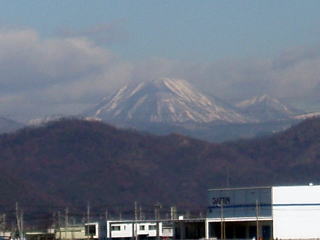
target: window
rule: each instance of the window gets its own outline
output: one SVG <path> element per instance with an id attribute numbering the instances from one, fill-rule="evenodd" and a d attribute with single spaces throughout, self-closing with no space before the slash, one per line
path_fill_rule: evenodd
<path id="1" fill-rule="evenodd" d="M 85 225 L 85 235 L 88 236 L 92 236 L 96 235 L 96 225 Z"/>
<path id="2" fill-rule="evenodd" d="M 156 225 L 149 225 L 149 228 L 147 229 L 152 230 L 156 230 L 157 229 Z"/>
<path id="3" fill-rule="evenodd" d="M 111 226 L 111 231 L 120 231 L 121 230 L 120 226 Z"/>
<path id="4" fill-rule="evenodd" d="M 139 229 L 142 231 L 145 230 L 145 225 L 140 225 Z"/>

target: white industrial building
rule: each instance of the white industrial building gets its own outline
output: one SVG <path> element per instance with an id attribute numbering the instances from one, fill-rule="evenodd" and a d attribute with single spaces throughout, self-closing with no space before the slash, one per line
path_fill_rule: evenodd
<path id="1" fill-rule="evenodd" d="M 215 189 L 210 189 L 208 193 L 209 200 L 208 213 L 207 217 L 204 222 L 204 238 L 232 239 L 255 238 L 267 240 L 270 239 L 320 239 L 320 186 L 311 184 L 307 186 L 286 186 L 264 187 L 237 188 Z"/>
<path id="2" fill-rule="evenodd" d="M 167 239 L 173 237 L 173 229 L 171 225 L 167 225 L 163 222 L 159 221 L 145 220 L 132 221 L 128 220 L 129 221 L 107 221 L 107 239 L 127 239 L 131 238 L 144 239 L 154 239 L 158 237 L 163 239 L 163 238 Z"/>
<path id="3" fill-rule="evenodd" d="M 77 239 L 119 239 L 133 239 L 133 238 L 141 240 L 144 239 L 156 239 L 157 237 L 163 239 L 168 239 L 173 237 L 173 230 L 172 226 L 160 221 L 144 220 L 140 220 L 136 221 L 132 220 L 109 220 L 105 222 L 95 222 L 87 223 L 80 225 L 71 225 L 67 227 L 62 227 L 57 229 L 55 234 L 55 238 L 58 239 L 72 240 Z"/>
<path id="4" fill-rule="evenodd" d="M 301 186 L 282 186 L 211 189 L 208 192 L 208 209 L 207 216 L 203 218 L 193 219 L 187 219 L 183 218 L 163 220 L 158 221 L 154 220 L 132 220 L 108 221 L 87 223 L 81 226 L 70 226 L 58 229 L 55 234 L 57 239 L 114 239 L 119 240 L 140 239 L 138 240 L 163 239 L 261 239 L 266 240 L 277 239 L 281 240 L 314 239 L 320 239 L 320 185 L 310 185 Z"/>
<path id="5" fill-rule="evenodd" d="M 173 230 L 172 226 L 166 223 L 161 221 L 149 220 L 107 220 L 109 221 L 95 222 L 88 223 L 77 225 L 71 225 L 67 227 L 62 227 L 57 229 L 55 235 L 56 239 L 66 239 L 64 240 L 73 239 L 115 239 L 140 239 L 138 240 L 147 239 L 154 239 L 159 238 L 164 239 L 173 238 Z"/>

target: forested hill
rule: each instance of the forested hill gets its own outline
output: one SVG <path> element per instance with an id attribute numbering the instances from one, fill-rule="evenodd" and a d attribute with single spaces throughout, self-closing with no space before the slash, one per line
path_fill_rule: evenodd
<path id="1" fill-rule="evenodd" d="M 308 120 L 286 131 L 267 138 L 263 138 L 246 141 L 242 140 L 223 144 L 214 144 L 193 139 L 179 135 L 155 136 L 127 130 L 121 130 L 102 123 L 70 119 L 55 122 L 36 128 L 27 128 L 11 134 L 0 135 L 0 184 L 1 194 L 0 203 L 2 207 L 12 206 L 16 200 L 23 204 L 32 208 L 39 206 L 57 207 L 70 206 L 85 206 L 88 200 L 95 207 L 131 208 L 134 200 L 151 207 L 156 201 L 166 205 L 176 205 L 182 207 L 195 208 L 199 206 L 206 206 L 206 192 L 209 187 L 239 186 L 281 184 L 305 184 L 309 182 L 320 183 L 320 119 Z"/>
<path id="2" fill-rule="evenodd" d="M 262 170 L 262 176 L 266 176 L 271 179 L 265 179 L 266 184 L 293 184 L 297 183 L 299 184 L 316 183 L 320 184 L 320 177 L 319 173 L 320 167 L 320 119 L 318 118 L 307 120 L 285 131 L 273 135 L 273 136 L 245 141 L 236 141 L 232 143 L 226 143 L 227 146 L 238 152 L 246 158 L 250 158 L 255 160 L 255 164 Z"/>

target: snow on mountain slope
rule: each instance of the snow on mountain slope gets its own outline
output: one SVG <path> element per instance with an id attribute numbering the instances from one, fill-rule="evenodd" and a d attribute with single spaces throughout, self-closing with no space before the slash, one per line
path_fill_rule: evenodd
<path id="1" fill-rule="evenodd" d="M 37 126 L 44 125 L 52 121 L 56 121 L 61 120 L 66 117 L 62 115 L 50 115 L 52 116 L 47 116 L 33 119 L 29 120 L 28 125 L 29 126 Z"/>
<path id="2" fill-rule="evenodd" d="M 311 118 L 316 118 L 320 117 L 320 112 L 310 112 L 312 113 L 300 114 L 302 115 L 297 115 L 293 117 L 294 119 L 303 120 Z"/>
<path id="3" fill-rule="evenodd" d="M 149 82 L 143 82 L 136 84 L 130 84 L 125 86 L 119 90 L 110 98 L 106 98 L 94 108 L 90 110 L 89 117 L 99 118 L 106 121 L 132 121 L 147 122 L 170 123 L 179 123 L 190 122 L 205 123 L 219 121 L 219 122 L 240 123 L 246 122 L 247 118 L 236 112 L 235 110 L 219 101 L 203 94 L 185 81 L 180 79 L 162 78 L 157 80 Z"/>
<path id="4" fill-rule="evenodd" d="M 246 115 L 259 121 L 269 121 L 293 118 L 294 115 L 298 114 L 298 111 L 286 105 L 278 100 L 267 95 L 260 96 L 254 97 L 253 98 L 240 102 L 236 105 L 241 113 Z"/>

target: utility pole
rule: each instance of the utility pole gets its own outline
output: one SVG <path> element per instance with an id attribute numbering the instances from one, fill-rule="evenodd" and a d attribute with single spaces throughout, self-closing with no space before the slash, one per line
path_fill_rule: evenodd
<path id="1" fill-rule="evenodd" d="M 23 210 L 22 212 L 19 208 L 18 202 L 16 202 L 16 219 L 18 232 L 19 238 L 20 240 L 23 239 Z"/>
<path id="2" fill-rule="evenodd" d="M 0 228 L 3 233 L 5 232 L 6 226 L 6 214 L 2 214 L 1 219 L 1 228 Z"/>
<path id="3" fill-rule="evenodd" d="M 170 216 L 171 220 L 177 219 L 177 210 L 175 206 L 172 206 L 170 209 Z"/>
<path id="4" fill-rule="evenodd" d="M 222 228 L 220 228 L 221 234 L 221 240 L 223 240 L 225 237 L 225 232 L 224 217 L 224 205 L 223 207 L 224 203 L 222 199 L 220 201 L 220 211 L 221 223 L 220 227 Z"/>
<path id="5" fill-rule="evenodd" d="M 138 219 L 138 204 L 136 200 L 134 203 L 134 218 L 136 222 Z"/>
<path id="6" fill-rule="evenodd" d="M 143 220 L 144 218 L 142 208 L 140 205 L 139 210 L 139 220 Z"/>
<path id="7" fill-rule="evenodd" d="M 154 206 L 155 208 L 155 212 L 156 228 L 156 239 L 159 240 L 160 240 L 160 231 L 159 227 L 160 223 L 159 225 L 160 217 L 160 211 L 161 207 L 162 207 L 160 203 L 156 203 Z"/>
<path id="8" fill-rule="evenodd" d="M 230 170 L 228 165 L 226 168 L 226 187 L 229 188 L 230 186 Z"/>
<path id="9" fill-rule="evenodd" d="M 67 230 L 69 222 L 68 217 L 69 213 L 69 209 L 67 207 L 65 210 L 65 239 L 67 239 Z"/>
<path id="10" fill-rule="evenodd" d="M 3 231 L 7 230 L 6 229 L 6 214 L 3 214 Z"/>
<path id="11" fill-rule="evenodd" d="M 105 220 L 107 224 L 108 218 L 108 209 L 106 207 L 105 214 Z"/>
<path id="12" fill-rule="evenodd" d="M 186 219 L 190 219 L 190 211 L 188 209 L 185 213 Z"/>
<path id="13" fill-rule="evenodd" d="M 16 209 L 16 221 L 18 233 L 19 237 L 18 235 L 19 239 L 21 239 L 20 236 L 21 238 L 20 233 L 20 224 L 19 209 L 18 202 L 16 202 L 15 211 Z"/>
<path id="14" fill-rule="evenodd" d="M 259 234 L 260 236 L 259 227 L 259 202 L 260 201 L 256 200 L 256 240 L 259 240 Z"/>
<path id="15" fill-rule="evenodd" d="M 90 203 L 88 200 L 87 205 L 87 223 L 91 222 L 90 221 Z"/>
<path id="16" fill-rule="evenodd" d="M 21 239 L 24 239 L 24 233 L 23 235 L 24 231 L 24 223 L 23 218 L 24 220 L 24 214 L 23 210 L 21 210 L 20 217 L 20 223 L 21 227 L 20 225 L 21 233 Z"/>
<path id="17" fill-rule="evenodd" d="M 154 206 L 155 208 L 154 209 L 155 219 L 158 220 L 160 219 L 160 211 L 161 207 L 162 207 L 160 203 L 156 203 Z"/>
<path id="18" fill-rule="evenodd" d="M 56 219 L 56 212 L 53 212 L 52 215 L 52 228 L 55 229 L 57 228 Z"/>
<path id="19" fill-rule="evenodd" d="M 59 236 L 59 240 L 61 239 L 61 213 L 59 209 L 58 214 L 58 222 Z"/>
<path id="20" fill-rule="evenodd" d="M 133 226 L 134 230 L 133 228 L 134 232 L 134 239 L 137 240 L 138 240 L 137 228 L 138 212 L 138 204 L 136 200 L 134 203 L 134 224 Z"/>
<path id="21" fill-rule="evenodd" d="M 72 225 L 75 225 L 75 218 L 74 217 L 70 217 L 70 221 Z M 71 239 L 74 240 L 74 231 L 71 229 L 70 228 L 71 234 Z"/>

